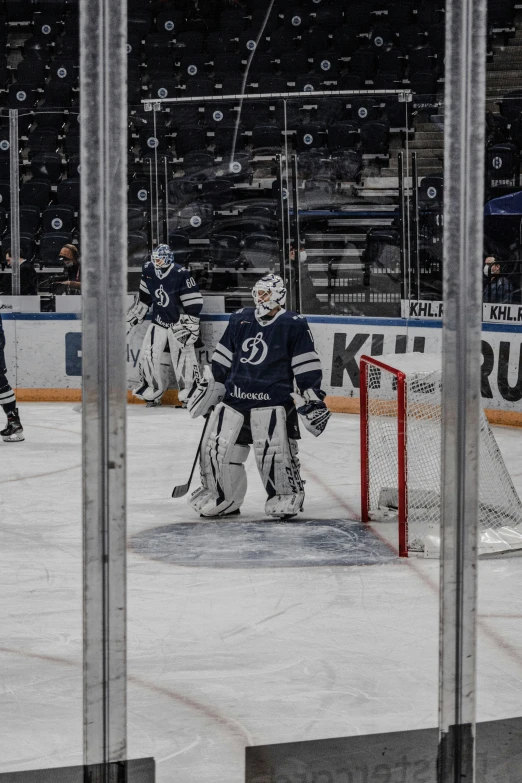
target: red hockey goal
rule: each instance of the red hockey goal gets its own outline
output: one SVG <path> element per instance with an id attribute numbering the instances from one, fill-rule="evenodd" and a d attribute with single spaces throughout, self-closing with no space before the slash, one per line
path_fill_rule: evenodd
<path id="1" fill-rule="evenodd" d="M 413 552 L 436 555 L 440 547 L 441 483 L 441 434 L 442 375 L 439 355 L 413 354 L 376 357 L 362 356 L 360 366 L 361 456 L 361 509 L 363 522 L 388 520 L 397 522 L 399 555 L 404 557 Z M 522 505 L 486 417 L 482 411 L 480 426 L 479 457 L 479 554 L 522 548 Z"/>

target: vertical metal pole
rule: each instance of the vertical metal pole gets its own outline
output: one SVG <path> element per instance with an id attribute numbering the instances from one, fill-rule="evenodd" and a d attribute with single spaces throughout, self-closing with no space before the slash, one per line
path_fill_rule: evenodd
<path id="1" fill-rule="evenodd" d="M 127 263 L 127 121 L 126 53 L 127 19 L 126 0 L 80 0 L 80 39 L 82 140 L 81 149 L 81 218 L 83 253 L 82 285 L 83 303 L 83 514 L 84 536 L 84 755 L 87 780 L 102 783 L 124 777 L 126 753 L 126 487 L 125 483 L 126 415 L 126 346 L 124 322 Z"/>
<path id="2" fill-rule="evenodd" d="M 20 296 L 20 222 L 19 199 L 20 178 L 19 167 L 19 140 L 18 117 L 18 110 L 10 108 L 9 114 L 10 171 L 10 227 L 12 282 L 11 296 Z"/>
<path id="3" fill-rule="evenodd" d="M 421 300 L 420 283 L 420 263 L 419 240 L 419 218 L 418 195 L 418 176 L 417 153 L 412 151 L 412 217 L 411 226 L 413 230 L 413 255 L 415 274 L 416 300 Z"/>
<path id="4" fill-rule="evenodd" d="M 448 0 L 446 8 L 445 136 L 444 255 L 444 316 L 443 339 L 441 579 L 439 718 L 440 724 L 439 783 L 473 782 L 475 777 L 476 595 L 480 392 L 481 338 L 481 277 L 483 234 L 484 132 L 487 0 Z"/>
<path id="5" fill-rule="evenodd" d="M 406 229 L 405 212 L 404 177 L 404 165 L 403 152 L 399 150 L 398 157 L 398 180 L 399 202 L 399 218 L 400 252 L 400 260 L 401 272 L 400 276 L 401 282 L 401 300 L 410 299 L 410 294 L 409 287 L 406 283 L 406 244 L 405 233 Z"/>
<path id="6" fill-rule="evenodd" d="M 281 154 L 277 154 L 277 173 L 279 181 L 279 198 L 280 226 L 281 255 L 280 258 L 280 275 L 284 280 L 286 277 L 286 266 L 287 250 L 286 227 L 285 216 L 284 193 L 283 194 L 284 181 L 282 167 L 282 158 Z"/>
<path id="7" fill-rule="evenodd" d="M 299 180 L 298 159 L 298 155 L 293 155 L 292 162 L 292 182 L 294 238 L 295 248 L 294 260 L 295 276 L 296 300 L 296 311 L 303 314 L 303 307 L 301 291 L 301 284 L 300 235 L 299 200 Z"/>
<path id="8" fill-rule="evenodd" d="M 170 232 L 169 225 L 169 203 L 168 180 L 168 159 L 166 153 L 164 158 L 165 178 L 165 227 L 166 233 L 165 241 L 168 245 Z"/>

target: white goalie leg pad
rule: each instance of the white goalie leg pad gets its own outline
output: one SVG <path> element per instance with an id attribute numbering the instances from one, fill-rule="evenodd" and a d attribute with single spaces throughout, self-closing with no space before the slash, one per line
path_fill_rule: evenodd
<path id="1" fill-rule="evenodd" d="M 153 401 L 162 396 L 167 384 L 167 372 L 163 361 L 163 357 L 168 337 L 168 330 L 155 324 L 151 324 L 148 328 L 142 344 L 140 358 L 140 386 L 133 391 L 134 396 L 147 401 Z"/>
<path id="2" fill-rule="evenodd" d="M 249 446 L 236 444 L 244 419 L 243 415 L 221 402 L 211 415 L 205 438 L 202 444 L 200 464 L 202 486 L 190 496 L 189 505 L 203 517 L 213 517 L 229 514 L 239 509 L 245 497 L 247 486 L 247 480 L 244 465 L 249 452 Z"/>
<path id="3" fill-rule="evenodd" d="M 289 440 L 286 425 L 286 412 L 282 406 L 259 408 L 251 410 L 251 428 L 257 466 L 268 497 L 265 508 L 267 515 L 278 517 L 292 517 L 301 510 L 304 500 L 304 485 L 300 475 L 300 466 L 297 457 L 297 444 L 295 440 Z"/>
<path id="4" fill-rule="evenodd" d="M 168 340 L 170 348 L 172 364 L 179 390 L 179 399 L 184 401 L 194 383 L 199 383 L 201 376 L 201 372 L 194 345 L 190 345 L 183 348 L 173 335 L 171 329 L 168 332 Z"/>

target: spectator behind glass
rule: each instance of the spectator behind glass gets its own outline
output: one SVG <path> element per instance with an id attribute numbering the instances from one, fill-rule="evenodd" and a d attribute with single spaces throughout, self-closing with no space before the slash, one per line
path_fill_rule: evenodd
<path id="1" fill-rule="evenodd" d="M 37 273 L 31 261 L 20 257 L 20 294 L 24 296 L 32 296 L 37 295 L 38 291 Z M 8 267 L 11 268 L 11 249 L 9 248 L 6 252 L 6 262 Z"/>
<path id="2" fill-rule="evenodd" d="M 60 250 L 59 261 L 63 263 L 65 268 L 66 280 L 61 283 L 64 288 L 66 293 L 73 294 L 81 294 L 81 271 L 79 250 L 75 245 L 67 244 Z"/>
<path id="3" fill-rule="evenodd" d="M 494 256 L 487 256 L 485 260 L 484 273 L 483 300 L 486 303 L 499 303 L 506 304 L 512 302 L 513 286 L 511 281 L 504 273 L 503 264 L 499 263 Z"/>

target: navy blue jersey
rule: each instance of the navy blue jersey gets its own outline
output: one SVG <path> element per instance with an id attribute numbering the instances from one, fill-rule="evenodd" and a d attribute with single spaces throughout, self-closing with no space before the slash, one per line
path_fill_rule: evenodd
<path id="1" fill-rule="evenodd" d="M 270 320 L 256 319 L 255 308 L 245 308 L 231 315 L 226 331 L 216 347 L 212 360 L 212 368 L 215 379 L 225 385 L 226 391 L 224 402 L 236 409 L 244 411 L 259 407 L 286 406 L 292 402 L 291 393 L 295 391 L 295 386 L 299 390 L 313 389 L 321 399 L 326 395 L 321 391 L 322 373 L 321 364 L 315 349 L 312 335 L 305 318 L 290 311 L 281 310 Z"/>
<path id="2" fill-rule="evenodd" d="M 185 313 L 192 316 L 199 317 L 203 304 L 203 298 L 195 281 L 187 269 L 175 263 L 164 270 L 156 268 L 153 262 L 149 260 L 143 266 L 140 287 L 140 300 L 153 308 L 152 317 L 153 323 L 166 327 L 179 322 L 180 314 Z"/>

